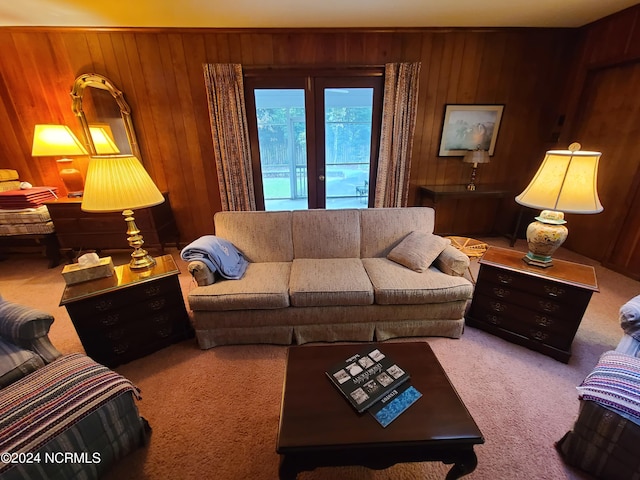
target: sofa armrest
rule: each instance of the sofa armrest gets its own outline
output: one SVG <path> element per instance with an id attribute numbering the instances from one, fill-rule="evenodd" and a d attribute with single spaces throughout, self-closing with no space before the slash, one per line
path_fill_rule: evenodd
<path id="1" fill-rule="evenodd" d="M 441 254 L 436 259 L 434 263 L 437 268 L 448 275 L 455 276 L 464 276 L 464 275 L 469 267 L 470 263 L 469 257 L 457 249 L 450 245 L 447 245 Z"/>
<path id="2" fill-rule="evenodd" d="M 215 283 L 215 275 L 203 261 L 193 260 L 188 265 L 188 270 L 196 282 L 198 286 L 203 286 L 210 285 Z"/>
<path id="3" fill-rule="evenodd" d="M 61 356 L 61 353 L 53 346 L 48 337 L 50 327 L 54 320 L 52 315 L 42 311 L 0 299 L 0 335 L 18 346 L 33 351 L 42 357 L 45 363 L 49 363 Z"/>

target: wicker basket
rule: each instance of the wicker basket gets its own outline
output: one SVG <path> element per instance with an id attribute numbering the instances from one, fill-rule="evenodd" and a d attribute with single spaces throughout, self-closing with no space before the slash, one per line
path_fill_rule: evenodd
<path id="1" fill-rule="evenodd" d="M 455 236 L 444 237 L 451 241 L 451 245 L 469 257 L 480 257 L 484 254 L 488 247 L 487 244 L 471 238 Z"/>

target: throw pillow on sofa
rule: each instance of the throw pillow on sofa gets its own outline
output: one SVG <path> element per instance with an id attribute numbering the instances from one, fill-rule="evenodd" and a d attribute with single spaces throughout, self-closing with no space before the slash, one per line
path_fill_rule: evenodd
<path id="1" fill-rule="evenodd" d="M 425 272 L 435 260 L 444 250 L 450 241 L 434 234 L 414 231 L 409 234 L 395 247 L 391 250 L 387 256 L 388 259 L 419 273 Z"/>

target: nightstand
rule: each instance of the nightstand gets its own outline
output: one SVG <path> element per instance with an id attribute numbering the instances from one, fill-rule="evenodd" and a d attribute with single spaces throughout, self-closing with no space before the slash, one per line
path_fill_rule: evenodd
<path id="1" fill-rule="evenodd" d="M 60 304 L 65 306 L 88 356 L 105 365 L 111 367 L 142 357 L 176 342 L 192 337 L 194 334 L 185 305 L 178 278 L 179 271 L 171 254 L 156 257 L 157 264 L 151 269 L 139 272 L 131 271 L 127 265 L 116 266 L 114 276 L 66 286 Z"/>
<path id="2" fill-rule="evenodd" d="M 468 325 L 487 331 L 500 337 L 550 356 L 567 364 L 571 354 L 571 345 L 593 292 L 598 291 L 595 269 L 590 266 L 554 259 L 554 266 L 545 269 L 528 265 L 522 260 L 523 252 L 490 247 L 479 262 L 480 268 L 471 305 L 465 318 Z"/>
<path id="3" fill-rule="evenodd" d="M 105 213 L 92 213 L 81 211 L 82 198 L 59 197 L 57 200 L 45 202 L 55 228 L 55 232 L 61 249 L 73 252 L 92 250 L 115 249 L 130 249 L 126 233 L 127 227 L 121 212 Z M 135 211 L 136 224 L 144 235 L 145 249 L 157 248 L 164 255 L 164 246 L 169 243 L 175 243 L 177 248 L 179 244 L 179 235 L 169 199 L 169 194 L 164 192 L 165 202 L 152 207 L 139 209 Z"/>

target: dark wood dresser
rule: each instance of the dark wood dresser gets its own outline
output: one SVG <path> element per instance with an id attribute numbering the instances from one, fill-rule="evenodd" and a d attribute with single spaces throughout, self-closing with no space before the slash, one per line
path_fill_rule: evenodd
<path id="1" fill-rule="evenodd" d="M 127 226 L 121 212 L 109 213 L 88 213 L 81 210 L 82 198 L 73 198 L 61 197 L 56 200 L 45 203 L 54 225 L 60 248 L 75 250 L 130 249 L 127 239 Z M 169 200 L 169 194 L 164 192 L 165 202 L 153 207 L 140 209 L 134 211 L 135 220 L 144 238 L 144 248 L 159 248 L 162 254 L 165 244 L 174 242 L 178 248 L 179 234 Z"/>
<path id="2" fill-rule="evenodd" d="M 554 259 L 554 265 L 546 269 L 528 265 L 522 260 L 523 252 L 490 247 L 480 261 L 480 269 L 471 305 L 466 316 L 466 321 L 468 325 L 484 330 L 508 340 L 548 355 L 567 364 L 571 355 L 571 345 L 593 292 L 599 291 L 594 268 L 590 266 Z"/>
<path id="3" fill-rule="evenodd" d="M 111 367 L 142 357 L 169 345 L 194 336 L 182 294 L 178 277 L 179 271 L 171 255 L 156 257 L 157 264 L 151 269 L 138 273 L 131 271 L 127 265 L 116 266 L 114 276 L 66 286 L 60 304 L 65 306 L 88 356 L 105 365 Z"/>

